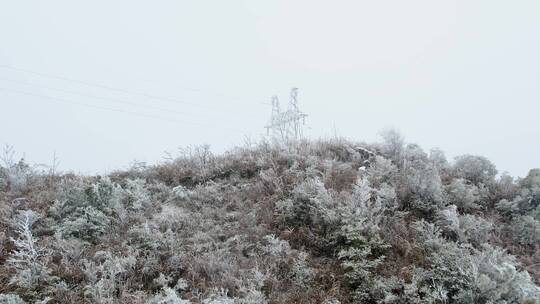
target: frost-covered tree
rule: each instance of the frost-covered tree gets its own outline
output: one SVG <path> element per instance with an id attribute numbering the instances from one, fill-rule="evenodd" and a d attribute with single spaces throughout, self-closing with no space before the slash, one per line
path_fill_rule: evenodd
<path id="1" fill-rule="evenodd" d="M 38 244 L 38 239 L 32 234 L 32 225 L 39 219 L 39 215 L 35 212 L 31 210 L 23 210 L 18 213 L 14 221 L 15 231 L 18 237 L 11 240 L 15 245 L 16 249 L 7 260 L 8 265 L 16 270 L 10 281 L 11 284 L 15 284 L 26 289 L 33 289 L 46 282 L 50 279 L 50 271 L 47 267 L 47 250 Z"/>
<path id="2" fill-rule="evenodd" d="M 395 165 L 401 168 L 403 164 L 404 157 L 404 153 L 405 141 L 403 137 L 399 131 L 395 129 L 389 129 L 383 130 L 380 134 L 383 139 L 382 147 L 381 147 L 385 156 L 393 161 Z"/>
<path id="3" fill-rule="evenodd" d="M 447 159 L 444 153 L 441 149 L 437 148 L 434 148 L 430 150 L 429 156 L 429 160 L 440 172 L 449 168 L 449 164 Z"/>
<path id="4" fill-rule="evenodd" d="M 540 169 L 538 168 L 534 168 L 536 169 L 531 169 L 528 173 L 528 175 L 519 182 L 520 187 L 524 188 L 533 189 L 539 187 L 540 187 Z"/>
<path id="5" fill-rule="evenodd" d="M 0 177 L 0 189 L 5 189 L 14 193 L 20 194 L 27 190 L 32 180 L 36 174 L 33 169 L 23 158 L 18 161 L 15 160 L 15 152 L 11 146 L 5 145 L 0 156 Z"/>
<path id="6" fill-rule="evenodd" d="M 369 290 L 374 282 L 372 273 L 376 267 L 380 265 L 385 259 L 385 250 L 390 247 L 381 236 L 381 223 L 384 218 L 384 213 L 386 209 L 382 204 L 380 200 L 375 197 L 374 189 L 371 188 L 368 181 L 364 179 L 359 179 L 354 187 L 350 202 L 342 209 L 341 214 L 343 220 L 343 224 L 338 234 L 343 243 L 342 248 L 338 253 L 337 257 L 342 261 L 342 265 L 346 272 L 346 276 L 348 283 L 355 291 L 355 298 L 360 301 L 367 299 L 369 296 Z"/>
<path id="7" fill-rule="evenodd" d="M 463 155 L 455 158 L 455 162 L 453 166 L 454 174 L 458 177 L 466 179 L 473 183 L 477 185 L 481 183 L 486 185 L 494 181 L 497 171 L 496 166 L 490 161 L 486 158 L 482 156 L 468 155 Z"/>
<path id="8" fill-rule="evenodd" d="M 374 159 L 370 167 L 369 167 L 367 176 L 369 181 L 373 186 L 377 187 L 383 184 L 392 184 L 392 185 L 396 183 L 396 179 L 398 175 L 398 170 L 396 166 L 388 159 L 377 155 Z"/>
<path id="9" fill-rule="evenodd" d="M 398 186 L 398 191 L 400 199 L 406 207 L 425 214 L 430 214 L 442 206 L 444 200 L 443 193 L 443 188 L 441 178 L 436 167 L 429 161 L 427 155 L 416 145 L 408 145 L 406 150 L 404 166 L 400 172 L 400 182 Z"/>

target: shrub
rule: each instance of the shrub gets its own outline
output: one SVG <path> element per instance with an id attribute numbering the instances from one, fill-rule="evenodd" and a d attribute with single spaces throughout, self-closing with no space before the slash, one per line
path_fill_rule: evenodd
<path id="1" fill-rule="evenodd" d="M 50 209 L 51 214 L 59 224 L 59 229 L 65 236 L 76 237 L 88 241 L 95 242 L 99 236 L 103 234 L 115 219 L 118 210 L 122 208 L 120 200 L 121 189 L 108 178 L 100 178 L 94 183 L 89 185 L 81 180 L 68 181 L 62 186 L 62 190 L 58 198 Z"/>
<path id="2" fill-rule="evenodd" d="M 278 212 L 288 225 L 295 227 L 308 226 L 324 235 L 339 219 L 336 212 L 337 207 L 337 203 L 332 197 L 323 184 L 319 179 L 315 178 L 306 180 L 295 187 L 292 193 L 292 199 L 280 202 L 276 206 Z"/>
<path id="3" fill-rule="evenodd" d="M 471 258 L 472 266 L 469 271 L 470 281 L 470 286 L 459 294 L 458 299 L 467 303 L 536 303 L 540 297 L 540 288 L 534 285 L 529 275 L 526 271 L 519 271 L 516 266 L 517 264 L 515 257 L 506 253 L 503 249 L 485 244 L 481 251 L 477 251 Z"/>
<path id="4" fill-rule="evenodd" d="M 0 157 L 0 161 L 3 163 L 3 167 L 0 167 L 0 189 L 4 189 L 18 195 L 27 191 L 34 180 L 37 174 L 31 166 L 25 162 L 24 157 L 18 161 L 15 161 L 15 152 L 12 147 L 6 145 L 3 149 L 3 153 Z"/>
<path id="5" fill-rule="evenodd" d="M 122 201 L 125 207 L 130 210 L 138 210 L 143 208 L 147 206 L 150 202 L 150 193 L 145 187 L 146 184 L 144 180 L 138 179 L 135 180 L 129 179 L 126 182 L 126 186 L 120 192 Z"/>
<path id="6" fill-rule="evenodd" d="M 368 179 L 371 185 L 377 187 L 385 183 L 388 184 L 395 184 L 398 173 L 398 169 L 390 160 L 385 158 L 381 156 L 376 156 L 373 162 L 368 170 Z"/>
<path id="7" fill-rule="evenodd" d="M 109 251 L 97 251 L 93 260 L 84 260 L 82 269 L 86 277 L 88 284 L 83 288 L 85 298 L 97 303 L 106 303 L 114 301 L 115 295 L 118 292 L 122 290 L 123 286 L 122 286 L 129 273 L 133 268 L 136 262 L 136 258 L 131 255 L 124 257 L 113 256 Z"/>
<path id="8" fill-rule="evenodd" d="M 17 295 L 15 294 L 0 294 L 0 304 L 26 304 L 26 302 Z"/>
<path id="9" fill-rule="evenodd" d="M 497 170 L 494 164 L 490 162 L 487 158 L 481 156 L 467 155 L 463 155 L 455 158 L 455 162 L 453 166 L 454 173 L 457 177 L 465 179 L 477 185 L 481 183 L 487 185 L 494 181 L 494 179 L 497 173 Z"/>
<path id="10" fill-rule="evenodd" d="M 160 293 L 154 296 L 145 303 L 150 304 L 188 304 L 192 303 L 190 301 L 181 299 L 174 290 L 168 287 L 164 287 Z"/>
<path id="11" fill-rule="evenodd" d="M 530 215 L 540 220 L 540 186 L 539 188 L 527 189 L 528 188 L 522 189 L 520 194 L 516 196 L 513 200 L 509 200 L 503 199 L 496 205 L 496 209 L 503 214 L 509 217 L 512 217 L 520 215 Z"/>
<path id="12" fill-rule="evenodd" d="M 36 288 L 50 280 L 50 271 L 47 267 L 47 250 L 39 245 L 37 240 L 32 233 L 32 227 L 39 217 L 38 214 L 30 210 L 19 211 L 15 219 L 15 231 L 18 236 L 16 239 L 11 238 L 15 245 L 16 249 L 7 261 L 8 265 L 16 270 L 15 275 L 11 278 L 10 283 L 26 289 L 32 289 Z"/>
<path id="13" fill-rule="evenodd" d="M 461 178 L 452 180 L 450 184 L 445 187 L 448 202 L 457 206 L 458 209 L 463 212 L 470 212 L 478 209 L 481 207 L 480 202 L 481 197 L 477 186 L 470 184 L 468 184 L 466 180 Z"/>
<path id="14" fill-rule="evenodd" d="M 531 216 L 518 216 L 512 220 L 511 226 L 511 230 L 513 238 L 517 243 L 525 245 L 540 245 L 540 222 Z"/>
<path id="15" fill-rule="evenodd" d="M 448 235 L 455 237 L 459 234 L 460 230 L 460 220 L 459 215 L 457 211 L 457 207 L 455 205 L 451 205 L 447 207 L 438 211 L 436 215 L 436 224 Z"/>
<path id="16" fill-rule="evenodd" d="M 458 236 L 460 241 L 464 242 L 468 242 L 476 246 L 483 244 L 489 241 L 493 227 L 493 222 L 487 219 L 474 215 L 465 214 L 459 216 L 459 225 Z"/>
<path id="17" fill-rule="evenodd" d="M 536 169 L 531 169 L 526 177 L 521 180 L 520 180 L 519 184 L 521 188 L 532 189 L 540 187 L 540 169 L 538 168 L 534 168 Z"/>
<path id="18" fill-rule="evenodd" d="M 361 301 L 369 299 L 370 289 L 374 283 L 373 270 L 383 262 L 385 258 L 384 253 L 389 246 L 380 235 L 381 229 L 380 225 L 384 217 L 385 209 L 380 200 L 373 196 L 374 189 L 370 188 L 367 180 L 363 179 L 359 179 L 356 184 L 352 194 L 350 203 L 343 207 L 341 214 L 343 225 L 338 233 L 338 237 L 341 241 L 342 247 L 337 256 L 342 262 L 342 265 L 346 272 L 345 276 L 349 285 L 353 288 L 355 300 Z"/>
<path id="19" fill-rule="evenodd" d="M 311 282 L 314 278 L 315 274 L 314 270 L 310 267 L 307 260 L 308 256 L 307 252 L 300 252 L 297 257 L 293 261 L 291 269 L 292 273 L 292 279 L 295 284 L 300 287 L 305 289 L 311 287 Z"/>

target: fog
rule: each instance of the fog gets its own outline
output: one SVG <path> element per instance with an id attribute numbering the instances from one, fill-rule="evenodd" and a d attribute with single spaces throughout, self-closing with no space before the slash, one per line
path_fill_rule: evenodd
<path id="1" fill-rule="evenodd" d="M 540 22 L 538 1 L 405 1 L 101 1 L 53 1 L 4 1 L 0 6 L 0 143 L 10 144 L 30 162 L 50 164 L 56 152 L 61 169 L 86 173 L 103 172 L 125 167 L 135 160 L 155 163 L 179 147 L 207 143 L 217 152 L 263 137 L 271 111 L 270 96 L 277 94 L 283 106 L 287 104 L 290 87 L 299 87 L 299 106 L 308 116 L 305 134 L 313 138 L 339 135 L 355 140 L 375 142 L 379 130 L 391 126 L 401 130 L 408 142 L 416 142 L 425 148 L 440 147 L 451 158 L 464 153 L 484 155 L 493 161 L 501 172 L 522 176 L 531 168 L 540 166 L 540 125 L 538 121 L 540 93 Z"/>

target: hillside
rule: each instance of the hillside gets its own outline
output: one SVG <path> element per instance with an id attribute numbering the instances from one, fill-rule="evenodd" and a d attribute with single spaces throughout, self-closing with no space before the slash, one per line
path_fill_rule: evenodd
<path id="1" fill-rule="evenodd" d="M 540 169 L 533 169 L 526 178 L 517 179 L 498 173 L 494 164 L 482 156 L 464 155 L 448 161 L 441 150 L 423 151 L 417 144 L 407 144 L 396 132 L 386 132 L 381 143 L 356 143 L 341 139 L 306 141 L 285 146 L 266 142 L 247 147 L 239 147 L 221 155 L 213 155 L 206 146 L 186 149 L 177 157 L 155 166 L 140 165 L 105 176 L 82 176 L 39 169 L 6 156 L 0 174 L 0 303 L 315 303 L 540 303 Z"/>

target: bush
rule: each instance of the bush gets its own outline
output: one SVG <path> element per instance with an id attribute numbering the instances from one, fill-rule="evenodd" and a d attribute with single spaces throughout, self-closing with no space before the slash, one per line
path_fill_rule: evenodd
<path id="1" fill-rule="evenodd" d="M 60 232 L 66 236 L 71 237 L 76 237 L 88 241 L 95 242 L 99 236 L 105 233 L 115 219 L 117 213 L 122 206 L 120 200 L 121 191 L 119 186 L 111 182 L 110 178 L 100 178 L 94 183 L 89 185 L 81 180 L 67 181 L 62 185 L 62 189 L 58 198 L 54 203 L 50 210 L 51 215 L 58 223 Z"/>
<path id="2" fill-rule="evenodd" d="M 463 155 L 455 158 L 455 162 L 453 166 L 454 173 L 457 177 L 466 179 L 476 185 L 483 184 L 487 185 L 493 182 L 497 172 L 496 166 L 486 158 L 481 156 L 467 155 Z"/>
<path id="3" fill-rule="evenodd" d="M 26 304 L 26 302 L 17 295 L 15 294 L 0 294 L 0 304 Z"/>
<path id="4" fill-rule="evenodd" d="M 520 216 L 515 218 L 514 218 L 511 224 L 511 230 L 513 239 L 518 243 L 524 245 L 540 245 L 540 221 L 536 220 L 531 216 Z"/>
<path id="5" fill-rule="evenodd" d="M 19 236 L 11 241 L 15 244 L 16 249 L 7 261 L 8 265 L 16 270 L 15 275 L 10 279 L 10 284 L 15 284 L 22 288 L 31 290 L 35 288 L 42 287 L 50 280 L 50 271 L 47 266 L 47 262 L 48 254 L 47 250 L 39 245 L 37 240 L 32 233 L 32 225 L 40 218 L 38 214 L 30 210 L 19 211 L 14 222 L 16 234 Z"/>
<path id="6" fill-rule="evenodd" d="M 476 246 L 480 246 L 480 245 L 488 242 L 491 236 L 491 232 L 493 231 L 493 222 L 487 219 L 474 215 L 467 214 L 459 216 L 459 225 L 458 236 L 460 241 L 464 242 L 468 242 Z"/>
<path id="7" fill-rule="evenodd" d="M 534 285 L 528 273 L 517 269 L 517 263 L 515 257 L 508 254 L 501 248 L 491 246 L 486 244 L 483 249 L 475 254 L 471 256 L 472 266 L 470 270 L 470 287 L 462 291 L 459 296 L 459 299 L 468 303 L 536 303 L 540 297 L 540 288 Z"/>
<path id="8" fill-rule="evenodd" d="M 185 300 L 181 299 L 174 290 L 168 287 L 164 287 L 161 292 L 153 297 L 147 301 L 147 304 L 189 304 L 192 302 Z"/>
<path id="9" fill-rule="evenodd" d="M 472 184 L 468 184 L 466 180 L 461 178 L 452 180 L 450 184 L 445 187 L 445 189 L 447 196 L 447 201 L 451 204 L 456 205 L 460 211 L 465 212 L 470 212 L 481 208 L 480 200 L 481 199 L 478 187 Z"/>

